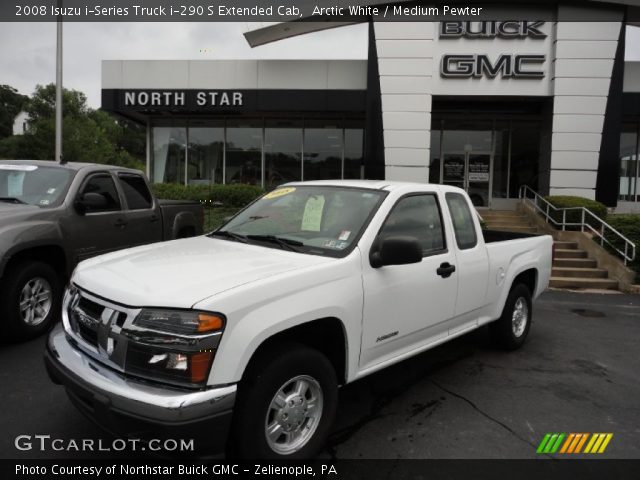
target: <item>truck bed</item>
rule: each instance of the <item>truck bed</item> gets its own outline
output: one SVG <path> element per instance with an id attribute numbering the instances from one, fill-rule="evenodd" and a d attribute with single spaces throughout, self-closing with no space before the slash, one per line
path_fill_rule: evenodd
<path id="1" fill-rule="evenodd" d="M 527 233 L 521 232 L 512 232 L 508 231 L 483 229 L 482 231 L 484 240 L 486 244 L 505 241 L 510 240 L 533 237 L 538 236 L 538 234 Z"/>

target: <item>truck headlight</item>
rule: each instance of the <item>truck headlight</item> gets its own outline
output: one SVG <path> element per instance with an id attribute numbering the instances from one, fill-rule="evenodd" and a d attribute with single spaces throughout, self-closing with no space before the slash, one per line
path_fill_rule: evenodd
<path id="1" fill-rule="evenodd" d="M 201 386 L 207 379 L 214 356 L 215 350 L 211 349 L 203 351 L 191 352 L 179 352 L 153 346 L 143 345 L 130 345 L 128 350 L 125 370 L 129 373 L 156 380 L 187 386 Z"/>
<path id="2" fill-rule="evenodd" d="M 127 332 L 129 343 L 127 351 L 125 371 L 134 375 L 183 386 L 201 387 L 207 380 L 226 319 L 222 314 L 192 310 L 145 308 L 135 318 L 131 329 Z"/>
<path id="3" fill-rule="evenodd" d="M 217 332 L 222 330 L 224 326 L 224 317 L 218 313 L 202 312 L 191 310 L 144 309 L 143 309 L 133 322 L 137 327 L 147 328 L 159 331 L 184 335 L 199 335 Z"/>

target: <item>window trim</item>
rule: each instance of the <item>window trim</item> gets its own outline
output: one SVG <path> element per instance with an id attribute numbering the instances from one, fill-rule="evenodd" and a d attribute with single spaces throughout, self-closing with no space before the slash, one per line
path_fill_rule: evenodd
<path id="1" fill-rule="evenodd" d="M 156 200 L 151 189 L 144 176 L 140 174 L 131 172 L 122 171 L 115 174 L 119 182 L 123 182 L 122 177 L 124 176 L 137 177 L 141 178 L 147 189 L 150 195 L 151 201 L 151 205 L 147 208 L 141 208 L 135 209 L 129 208 L 129 202 L 123 189 L 122 189 L 122 185 L 119 185 L 122 192 L 122 194 L 126 208 L 122 209 L 123 210 L 131 212 L 154 210 L 156 205 Z"/>
<path id="2" fill-rule="evenodd" d="M 417 196 L 434 196 L 438 210 L 443 236 L 443 248 L 425 253 L 424 250 L 422 258 L 445 254 L 449 252 L 446 230 L 442 211 L 442 207 L 440 204 L 438 192 L 434 191 L 430 191 L 428 192 L 413 192 L 405 194 L 398 198 L 385 217 L 374 239 L 371 251 L 376 250 L 373 246 L 378 243 L 381 233 L 388 219 L 400 202 L 407 198 Z"/>
<path id="3" fill-rule="evenodd" d="M 473 211 L 470 207 L 466 197 L 462 193 L 451 191 L 447 191 L 449 192 L 444 192 L 445 200 L 451 221 L 452 224 L 453 234 L 456 241 L 456 244 L 459 250 L 469 250 L 475 248 L 478 244 L 478 231 L 477 233 L 475 222 L 473 222 Z M 458 196 L 462 198 L 470 213 L 473 225 L 474 241 L 473 245 L 469 246 L 461 246 L 459 236 L 456 229 L 456 226 L 452 212 L 447 198 L 449 195 L 454 196 Z"/>
<path id="4" fill-rule="evenodd" d="M 74 202 L 79 200 L 80 196 L 87 184 L 93 177 L 100 176 L 108 176 L 113 183 L 118 199 L 118 209 L 97 211 L 90 212 L 86 212 L 83 216 L 94 215 L 101 215 L 115 213 L 120 213 L 124 211 L 123 207 L 124 201 L 118 183 L 112 174 L 108 171 L 104 170 L 105 171 L 97 171 L 89 173 L 86 177 L 82 182 L 76 193 L 75 197 Z"/>

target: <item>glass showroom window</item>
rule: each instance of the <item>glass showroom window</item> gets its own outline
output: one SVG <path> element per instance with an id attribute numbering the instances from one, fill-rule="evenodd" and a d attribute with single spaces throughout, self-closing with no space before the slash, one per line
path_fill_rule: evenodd
<path id="1" fill-rule="evenodd" d="M 262 185 L 262 120 L 232 120 L 227 122 L 226 141 L 226 157 L 225 178 L 226 184 L 237 183 L 257 185 Z"/>
<path id="2" fill-rule="evenodd" d="M 639 145 L 638 124 L 624 122 L 620 139 L 620 172 L 619 199 L 625 201 L 640 201 L 640 183 L 639 176 L 640 172 L 639 151 Z"/>
<path id="3" fill-rule="evenodd" d="M 343 130 L 334 126 L 318 124 L 317 122 L 308 122 L 304 134 L 304 155 L 303 176 L 304 180 L 329 179 L 342 179 L 343 140 Z"/>
<path id="4" fill-rule="evenodd" d="M 302 151 L 303 135 L 302 122 L 283 120 L 266 120 L 265 125 L 264 156 L 265 160 L 265 187 L 270 188 L 287 182 L 300 180 L 302 176 Z"/>
<path id="5" fill-rule="evenodd" d="M 184 183 L 185 179 L 185 168 L 187 135 L 185 127 L 171 126 L 154 126 L 152 132 L 153 152 L 151 162 L 152 162 L 150 170 L 153 182 L 162 183 Z"/>
<path id="6" fill-rule="evenodd" d="M 222 121 L 190 121 L 188 133 L 188 143 L 189 147 L 187 159 L 187 178 L 188 184 L 201 184 L 222 183 L 223 175 L 224 145 L 224 125 Z"/>
<path id="7" fill-rule="evenodd" d="M 354 128 L 345 128 L 344 133 L 344 179 L 359 179 L 364 178 L 363 163 L 363 151 L 364 133 L 362 129 Z"/>

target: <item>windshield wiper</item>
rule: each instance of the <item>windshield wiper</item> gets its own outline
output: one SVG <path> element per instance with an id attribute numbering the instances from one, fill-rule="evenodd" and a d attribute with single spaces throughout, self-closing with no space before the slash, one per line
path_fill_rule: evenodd
<path id="1" fill-rule="evenodd" d="M 296 240 L 279 237 L 272 235 L 264 235 L 252 234 L 245 237 L 252 240 L 264 241 L 273 243 L 277 244 L 283 248 L 292 251 L 296 252 L 300 252 L 300 249 L 295 247 L 300 247 L 304 246 L 304 243 Z"/>
<path id="2" fill-rule="evenodd" d="M 25 202 L 17 198 L 13 197 L 0 197 L 0 201 L 6 202 L 8 203 L 23 204 L 27 204 L 27 202 Z"/>
<path id="3" fill-rule="evenodd" d="M 244 243 L 248 243 L 247 237 L 243 235 L 232 232 L 225 230 L 218 230 L 220 231 L 215 231 L 210 233 L 209 236 L 215 236 L 226 237 Z"/>

